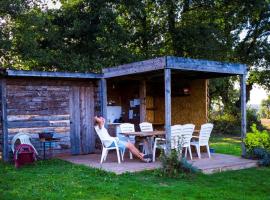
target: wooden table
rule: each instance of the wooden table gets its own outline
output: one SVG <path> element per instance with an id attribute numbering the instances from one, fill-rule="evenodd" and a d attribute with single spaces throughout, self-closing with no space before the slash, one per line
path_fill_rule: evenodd
<path id="1" fill-rule="evenodd" d="M 165 135 L 165 131 L 151 131 L 147 132 L 134 132 L 124 133 L 120 133 L 126 136 L 132 136 L 145 137 L 160 136 Z"/>
<path id="2" fill-rule="evenodd" d="M 166 135 L 165 131 L 152 131 L 148 132 L 136 132 L 120 133 L 126 136 L 130 136 L 143 137 L 145 138 L 144 141 L 145 148 L 146 152 L 146 154 L 152 154 L 152 144 L 151 146 L 153 136 L 164 136 Z M 194 130 L 194 136 L 192 137 L 198 138 L 198 135 L 200 130 Z"/>
<path id="3" fill-rule="evenodd" d="M 165 136 L 165 131 L 151 131 L 147 132 L 136 132 L 120 133 L 126 136 L 128 136 L 143 137 L 144 139 L 144 143 L 145 153 L 148 154 L 152 154 L 153 150 L 152 148 L 153 138 L 155 136 Z"/>

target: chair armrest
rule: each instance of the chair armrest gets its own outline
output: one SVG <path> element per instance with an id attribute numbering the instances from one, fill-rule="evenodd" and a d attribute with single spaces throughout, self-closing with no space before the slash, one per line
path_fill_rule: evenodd
<path id="1" fill-rule="evenodd" d="M 155 141 L 166 141 L 166 139 L 164 138 L 155 138 Z"/>
<path id="2" fill-rule="evenodd" d="M 103 145 L 106 147 L 105 143 L 107 142 L 111 142 L 115 144 L 116 147 L 118 147 L 118 143 L 116 139 L 112 137 L 111 139 L 106 140 L 102 140 Z"/>

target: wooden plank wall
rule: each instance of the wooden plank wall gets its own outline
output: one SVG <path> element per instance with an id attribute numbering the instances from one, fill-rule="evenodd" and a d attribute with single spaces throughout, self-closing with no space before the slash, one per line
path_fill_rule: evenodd
<path id="1" fill-rule="evenodd" d="M 190 81 L 190 86 L 191 94 L 188 96 L 172 97 L 172 110 L 171 108 L 172 116 L 172 125 L 176 124 L 180 124 L 191 123 L 195 124 L 197 129 L 200 128 L 200 125 L 207 122 L 207 108 L 208 110 L 207 101 L 207 94 L 206 90 L 207 84 L 207 80 L 203 79 L 196 80 Z M 165 121 L 164 114 L 165 110 L 164 101 L 164 97 L 155 97 L 154 100 L 155 109 L 154 112 L 154 119 L 155 123 L 164 123 Z"/>
<path id="2" fill-rule="evenodd" d="M 29 79 L 25 78 L 23 79 L 16 78 L 7 80 L 7 106 L 8 122 L 9 142 L 15 134 L 21 131 L 31 133 L 33 138 L 37 141 L 38 133 L 42 132 L 45 130 L 56 132 L 55 137 L 61 137 L 61 143 L 56 148 L 60 150 L 54 153 L 70 153 L 71 144 L 70 141 L 70 103 L 69 96 L 72 87 L 86 87 L 90 85 L 92 86 L 92 82 L 88 81 L 77 81 L 53 79 Z M 39 142 L 34 143 L 38 150 L 41 150 L 41 146 Z M 97 98 L 98 94 L 94 94 L 95 98 Z M 92 129 L 90 134 L 94 134 Z M 78 103 L 80 103 L 80 99 L 78 99 Z M 99 106 L 97 102 L 95 106 Z M 95 93 L 98 90 L 94 89 Z M 89 131 L 90 127 L 86 129 Z M 83 106 L 89 106 L 88 104 Z"/>

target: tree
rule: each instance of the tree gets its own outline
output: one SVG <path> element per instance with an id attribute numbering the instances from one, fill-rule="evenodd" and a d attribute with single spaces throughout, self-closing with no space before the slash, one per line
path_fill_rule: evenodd
<path id="1" fill-rule="evenodd" d="M 262 101 L 260 108 L 260 114 L 261 118 L 265 118 L 270 119 L 270 96 L 268 96 L 268 98 Z"/>

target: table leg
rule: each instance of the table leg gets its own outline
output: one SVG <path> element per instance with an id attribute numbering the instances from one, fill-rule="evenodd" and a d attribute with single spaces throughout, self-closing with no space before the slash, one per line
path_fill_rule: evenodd
<path id="1" fill-rule="evenodd" d="M 45 143 L 47 142 L 43 142 L 43 157 L 44 161 L 46 157 L 45 150 Z"/>
<path id="2" fill-rule="evenodd" d="M 145 153 L 148 154 L 152 154 L 153 153 L 152 144 L 152 137 L 148 137 L 144 139 L 144 145 Z"/>

